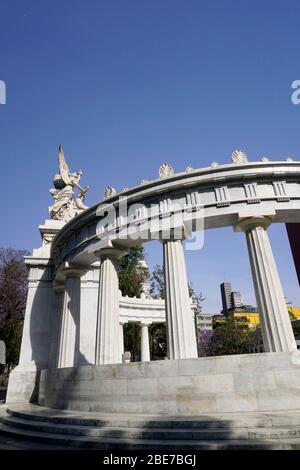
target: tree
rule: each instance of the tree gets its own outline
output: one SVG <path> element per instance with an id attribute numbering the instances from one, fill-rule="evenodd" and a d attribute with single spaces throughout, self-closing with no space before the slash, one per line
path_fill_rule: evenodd
<path id="1" fill-rule="evenodd" d="M 143 287 L 143 283 L 146 282 L 149 277 L 149 270 L 142 265 L 145 259 L 144 248 L 143 246 L 135 246 L 131 247 L 129 253 L 121 258 L 118 263 L 119 288 L 121 291 L 123 296 L 136 297 L 140 297 L 142 292 Z"/>
<path id="2" fill-rule="evenodd" d="M 220 325 L 211 332 L 201 332 L 198 339 L 200 355 L 207 356 L 229 355 L 251 353 L 254 348 L 262 344 L 262 340 L 261 333 L 259 329 L 254 330 L 250 328 L 241 328 L 233 318 L 227 318 L 224 323 Z"/>
<path id="3" fill-rule="evenodd" d="M 156 264 L 158 265 L 155 265 L 150 277 L 150 291 L 151 297 L 155 298 L 156 299 L 160 298 L 163 299 L 165 298 L 165 286 L 164 273 L 163 266 Z"/>
<path id="4" fill-rule="evenodd" d="M 199 357 L 203 357 L 210 356 L 210 344 L 213 333 L 213 331 L 204 329 L 199 329 L 197 337 L 198 347 L 198 353 Z"/>
<path id="5" fill-rule="evenodd" d="M 6 343 L 7 361 L 8 364 L 17 364 L 18 362 L 26 304 L 28 284 L 27 278 L 28 274 L 23 257 L 29 254 L 26 250 L 17 250 L 10 248 L 0 248 L 0 338 Z"/>
<path id="6" fill-rule="evenodd" d="M 194 289 L 194 288 L 192 284 L 189 284 L 189 294 L 195 306 L 195 314 L 196 316 L 200 314 L 202 310 L 202 304 L 205 299 L 206 299 L 203 295 L 201 291 L 198 294 Z"/>
<path id="7" fill-rule="evenodd" d="M 165 299 L 165 282 L 164 271 L 163 266 L 157 264 L 154 268 L 150 278 L 151 284 L 150 291 L 152 298 L 158 298 Z M 165 357 L 167 352 L 166 337 L 166 329 L 165 324 L 157 324 L 155 331 L 155 340 L 157 344 L 153 343 L 152 347 L 156 354 L 160 357 Z M 205 299 L 201 292 L 197 293 L 194 288 L 192 284 L 188 285 L 189 290 L 189 294 L 195 307 L 195 322 L 197 326 L 196 318 L 200 313 L 202 309 L 202 303 Z"/>
<path id="8" fill-rule="evenodd" d="M 155 265 L 152 273 L 150 278 L 151 284 L 150 291 L 152 298 L 160 298 L 165 299 L 165 284 L 164 271 L 163 266 L 159 265 Z M 192 300 L 195 305 L 195 312 L 200 313 L 202 309 L 202 303 L 205 299 L 200 291 L 198 294 L 190 282 L 188 286 L 190 296 Z"/>
<path id="9" fill-rule="evenodd" d="M 150 349 L 152 360 L 164 359 L 167 355 L 166 329 L 166 323 L 154 323 L 149 327 L 150 341 Z"/>
<path id="10" fill-rule="evenodd" d="M 129 253 L 121 258 L 118 263 L 119 288 L 121 291 L 123 296 L 136 297 L 141 297 L 143 290 L 143 283 L 147 281 L 149 277 L 149 269 L 144 265 L 145 255 L 143 246 L 134 246 L 130 248 Z M 133 360 L 139 357 L 141 340 L 140 335 L 140 326 L 135 322 L 130 322 L 124 326 L 124 345 L 126 350 L 131 352 Z"/>

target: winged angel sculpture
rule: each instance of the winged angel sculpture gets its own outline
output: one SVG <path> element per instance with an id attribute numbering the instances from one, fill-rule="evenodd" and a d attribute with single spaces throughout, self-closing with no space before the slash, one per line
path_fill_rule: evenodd
<path id="1" fill-rule="evenodd" d="M 88 207 L 84 205 L 85 196 L 89 189 L 88 185 L 82 188 L 79 184 L 80 179 L 83 174 L 81 170 L 75 173 L 71 173 L 65 159 L 62 147 L 59 145 L 59 173 L 54 176 L 53 184 L 55 188 L 49 189 L 54 201 L 53 205 L 49 207 L 49 212 L 51 219 L 57 220 L 68 221 Z M 81 190 L 78 196 L 74 193 L 74 188 Z"/>

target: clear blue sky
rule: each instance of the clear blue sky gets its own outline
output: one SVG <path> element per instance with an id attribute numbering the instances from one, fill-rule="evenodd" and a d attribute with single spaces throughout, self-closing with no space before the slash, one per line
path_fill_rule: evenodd
<path id="1" fill-rule="evenodd" d="M 91 205 L 100 199 L 107 184 L 120 189 L 157 176 L 159 166 L 164 161 L 171 161 L 176 171 L 183 171 L 188 164 L 195 168 L 208 165 L 212 161 L 229 162 L 232 150 L 237 147 L 244 148 L 252 162 L 265 155 L 276 161 L 290 155 L 299 160 L 300 107 L 292 104 L 290 98 L 292 81 L 300 78 L 300 1 L 272 1 L 130 0 L 2 0 L 0 8 L 0 79 L 7 83 L 7 104 L 0 106 L 0 147 L 2 195 L 0 245 L 31 249 L 39 244 L 38 225 L 45 220 L 51 199 L 48 191 L 57 168 L 57 147 L 62 144 L 71 169 L 84 169 L 83 183 L 92 187 L 86 202 Z M 243 235 L 227 230 L 206 232 L 204 250 L 197 252 L 187 252 L 188 271 L 195 288 L 203 291 L 207 298 L 203 309 L 217 312 L 220 308 L 219 284 L 225 277 L 231 280 L 236 290 L 241 290 L 247 302 L 254 302 L 247 252 Z M 275 226 L 269 231 L 285 293 L 293 303 L 300 305 L 300 294 L 284 227 Z M 161 260 L 160 247 L 149 249 L 149 265 Z"/>

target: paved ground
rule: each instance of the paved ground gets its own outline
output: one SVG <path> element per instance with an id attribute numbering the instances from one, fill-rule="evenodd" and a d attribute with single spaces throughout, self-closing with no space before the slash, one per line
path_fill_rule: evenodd
<path id="1" fill-rule="evenodd" d="M 25 440 L 21 440 L 0 434 L 0 450 L 37 450 L 70 450 L 70 447 L 65 447 L 47 444 L 42 443 L 38 443 Z"/>

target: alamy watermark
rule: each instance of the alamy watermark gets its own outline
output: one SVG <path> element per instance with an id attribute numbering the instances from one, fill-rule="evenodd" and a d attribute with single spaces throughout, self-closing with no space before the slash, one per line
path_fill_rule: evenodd
<path id="1" fill-rule="evenodd" d="M 6 83 L 2 80 L 0 80 L 0 105 L 2 105 L 6 104 Z"/>
<path id="2" fill-rule="evenodd" d="M 300 103 L 300 80 L 294 80 L 291 85 L 291 88 L 294 90 L 291 95 L 291 100 L 294 105 L 299 105 Z"/>
<path id="3" fill-rule="evenodd" d="M 96 213 L 100 220 L 97 225 L 97 234 L 100 240 L 124 240 L 129 239 L 137 242 L 141 241 L 154 240 L 166 241 L 171 240 L 185 240 L 185 250 L 198 250 L 202 248 L 204 244 L 204 206 L 198 193 L 192 193 L 189 197 L 187 201 L 173 200 L 167 198 L 156 203 L 146 205 L 141 203 L 129 204 L 126 196 L 120 196 L 116 207 L 112 204 L 107 204 L 103 203 L 98 206 Z"/>

